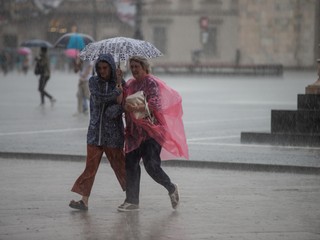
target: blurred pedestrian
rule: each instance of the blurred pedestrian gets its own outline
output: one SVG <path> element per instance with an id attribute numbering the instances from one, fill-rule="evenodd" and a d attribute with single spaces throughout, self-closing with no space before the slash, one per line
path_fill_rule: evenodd
<path id="1" fill-rule="evenodd" d="M 69 205 L 72 208 L 82 210 L 88 210 L 88 203 L 94 181 L 103 153 L 105 153 L 118 180 L 123 191 L 126 191 L 126 184 L 125 163 L 123 147 L 124 145 L 124 128 L 122 116 L 123 110 L 119 97 L 122 93 L 122 85 L 117 85 L 117 81 L 125 83 L 121 76 L 121 72 L 116 69 L 115 63 L 111 54 L 101 54 L 95 64 L 95 68 L 97 75 L 92 76 L 89 80 L 90 98 L 90 121 L 87 136 L 87 156 L 85 168 L 83 172 L 78 178 L 74 184 L 71 191 L 79 194 L 83 197 L 78 201 L 72 200 Z"/>
<path id="2" fill-rule="evenodd" d="M 79 59 L 79 62 L 76 62 L 74 70 L 76 73 L 79 72 L 79 77 L 77 95 L 76 93 L 77 99 L 77 112 L 73 115 L 75 116 L 80 114 L 84 114 L 87 115 L 88 113 L 88 102 L 90 97 L 89 84 L 89 80 L 92 74 L 93 62 L 88 60 L 83 60 L 83 61 Z"/>
<path id="3" fill-rule="evenodd" d="M 133 78 L 127 81 L 124 91 L 124 105 L 126 124 L 125 137 L 126 175 L 127 183 L 126 198 L 123 204 L 118 207 L 118 211 L 139 211 L 140 174 L 141 176 L 140 160 L 142 160 L 146 170 L 152 179 L 164 187 L 168 192 L 171 202 L 172 208 L 176 209 L 179 203 L 178 185 L 174 184 L 161 167 L 161 159 L 169 159 L 174 156 L 188 158 L 188 151 L 182 119 L 182 104 L 181 96 L 159 79 L 150 74 L 150 67 L 146 58 L 136 56 L 130 58 L 129 62 Z M 127 102 L 126 98 L 131 95 L 136 93 L 142 90 L 146 98 L 147 104 L 131 104 Z M 136 113 L 145 111 L 147 106 L 151 113 L 147 118 L 137 118 Z"/>
<path id="4" fill-rule="evenodd" d="M 27 74 L 29 69 L 29 55 L 24 55 L 26 56 L 23 56 L 22 68 L 22 72 L 25 74 Z"/>
<path id="5" fill-rule="evenodd" d="M 8 68 L 9 56 L 3 49 L 0 53 L 0 60 L 1 68 L 3 72 L 4 75 L 7 75 L 8 71 Z"/>
<path id="6" fill-rule="evenodd" d="M 40 97 L 41 101 L 40 104 L 42 107 L 45 103 L 45 97 L 47 97 L 50 101 L 52 105 L 56 102 L 56 99 L 45 90 L 46 85 L 48 81 L 50 78 L 50 64 L 49 59 L 47 55 L 47 48 L 45 47 L 41 47 L 40 51 L 40 55 L 36 59 L 35 73 L 36 75 L 40 75 L 39 80 L 39 85 L 38 89 L 40 93 Z"/>

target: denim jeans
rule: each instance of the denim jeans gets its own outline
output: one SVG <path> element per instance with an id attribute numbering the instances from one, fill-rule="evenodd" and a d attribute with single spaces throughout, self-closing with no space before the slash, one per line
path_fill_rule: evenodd
<path id="1" fill-rule="evenodd" d="M 45 102 L 45 97 L 49 97 L 47 98 L 52 99 L 52 96 L 46 91 L 45 90 L 46 85 L 49 79 L 49 76 L 40 76 L 39 81 L 39 85 L 38 89 L 40 93 L 41 103 L 42 104 L 46 103 Z"/>
<path id="2" fill-rule="evenodd" d="M 145 141 L 136 149 L 126 154 L 126 175 L 127 179 L 126 202 L 134 204 L 139 204 L 140 180 L 141 173 L 140 160 L 142 158 L 145 168 L 147 172 L 152 178 L 155 181 L 166 188 L 170 194 L 175 190 L 175 186 L 172 183 L 169 177 L 163 170 L 161 167 L 161 161 L 160 157 L 161 147 L 154 139 L 150 138 Z"/>

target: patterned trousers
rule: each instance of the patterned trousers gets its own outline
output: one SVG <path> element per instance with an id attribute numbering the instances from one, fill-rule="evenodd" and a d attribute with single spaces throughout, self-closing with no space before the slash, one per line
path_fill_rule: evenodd
<path id="1" fill-rule="evenodd" d="M 85 169 L 81 175 L 79 176 L 71 190 L 71 191 L 79 194 L 82 196 L 90 196 L 91 191 L 95 178 L 98 168 L 100 164 L 103 153 L 105 153 L 116 176 L 118 180 L 123 191 L 127 190 L 126 189 L 126 179 L 125 160 L 124 153 L 122 148 L 112 148 L 101 146 L 87 145 L 87 156 Z"/>

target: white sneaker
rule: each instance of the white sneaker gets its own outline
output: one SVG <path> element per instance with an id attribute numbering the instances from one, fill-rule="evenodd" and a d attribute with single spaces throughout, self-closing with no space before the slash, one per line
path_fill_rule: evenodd
<path id="1" fill-rule="evenodd" d="M 57 100 L 55 98 L 51 98 L 50 100 L 51 104 L 51 106 L 55 106 L 53 105 L 55 104 Z"/>
<path id="2" fill-rule="evenodd" d="M 177 209 L 177 208 L 179 204 L 179 196 L 178 187 L 175 183 L 174 185 L 175 187 L 175 191 L 171 194 L 169 194 L 170 200 L 171 200 L 171 204 L 173 209 Z"/>
<path id="3" fill-rule="evenodd" d="M 139 205 L 135 204 L 131 204 L 131 203 L 124 202 L 124 203 L 120 205 L 117 209 L 118 211 L 122 212 L 135 211 L 139 211 Z"/>

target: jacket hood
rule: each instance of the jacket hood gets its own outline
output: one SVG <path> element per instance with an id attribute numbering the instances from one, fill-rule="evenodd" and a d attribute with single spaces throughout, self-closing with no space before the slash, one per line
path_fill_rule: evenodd
<path id="1" fill-rule="evenodd" d="M 103 54 L 99 55 L 98 59 L 96 61 L 95 66 L 95 70 L 98 76 L 100 77 L 99 72 L 98 74 L 97 67 L 98 63 L 102 61 L 103 62 L 107 62 L 111 67 L 111 79 L 109 79 L 115 81 L 116 79 L 116 64 L 115 64 L 113 56 L 109 53 L 105 54 Z"/>

